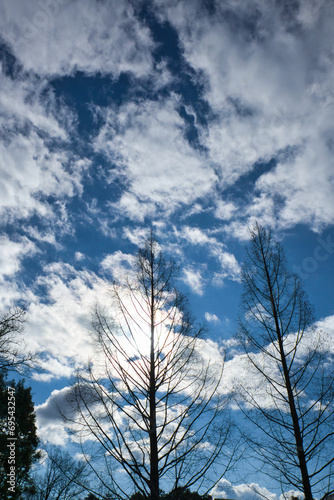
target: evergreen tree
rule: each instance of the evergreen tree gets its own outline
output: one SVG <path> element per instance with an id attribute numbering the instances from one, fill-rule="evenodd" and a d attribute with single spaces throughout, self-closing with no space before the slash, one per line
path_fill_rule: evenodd
<path id="1" fill-rule="evenodd" d="M 18 382 L 6 380 L 4 373 L 0 372 L 0 379 L 0 491 L 0 499 L 5 500 L 9 499 L 12 500 L 21 498 L 22 492 L 26 491 L 31 488 L 30 475 L 31 466 L 38 457 L 36 450 L 38 443 L 35 420 L 34 406 L 30 387 L 25 387 L 25 381 L 21 380 Z"/>

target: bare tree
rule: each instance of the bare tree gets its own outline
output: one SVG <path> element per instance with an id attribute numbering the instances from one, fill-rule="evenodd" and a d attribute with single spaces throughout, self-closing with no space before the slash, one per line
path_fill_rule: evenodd
<path id="1" fill-rule="evenodd" d="M 168 489 L 186 488 L 196 484 L 197 488 L 211 486 L 209 471 L 215 463 L 221 467 L 217 480 L 222 476 L 222 463 L 225 468 L 231 464 L 231 457 L 225 458 L 224 452 L 231 425 L 226 415 L 221 412 L 227 404 L 219 395 L 218 390 L 222 374 L 222 357 L 215 362 L 206 357 L 205 342 L 200 337 L 202 328 L 197 327 L 190 316 L 185 298 L 175 287 L 174 281 L 177 271 L 174 263 L 165 259 L 152 235 L 137 255 L 134 279 L 128 278 L 124 283 L 114 283 L 111 292 L 111 315 L 97 306 L 95 311 L 93 323 L 97 355 L 86 374 L 81 374 L 75 388 L 76 416 L 73 420 L 77 433 L 81 434 L 84 453 L 86 437 L 91 437 L 88 460 L 104 486 L 115 496 L 130 497 L 129 482 L 121 479 L 125 476 L 130 480 L 132 490 L 157 500 L 162 486 L 168 485 Z M 105 462 L 101 470 L 97 456 Z"/>
<path id="2" fill-rule="evenodd" d="M 35 488 L 35 492 L 30 495 L 31 500 L 70 500 L 82 498 L 82 496 L 88 487 L 87 480 L 88 473 L 87 464 L 83 461 L 78 461 L 74 459 L 66 452 L 58 447 L 47 447 L 47 457 L 44 466 L 46 471 L 36 473 L 34 478 Z"/>
<path id="3" fill-rule="evenodd" d="M 14 307 L 10 309 L 0 317 L 0 370 L 3 371 L 9 370 L 20 371 L 30 366 L 31 363 L 34 358 L 34 355 L 26 350 L 21 334 L 23 333 L 25 318 L 25 310 L 19 307 Z"/>
<path id="4" fill-rule="evenodd" d="M 314 320 L 313 312 L 298 277 L 287 269 L 286 261 L 282 247 L 273 238 L 271 232 L 257 224 L 251 232 L 251 241 L 242 272 L 244 292 L 241 304 L 242 313 L 240 321 L 239 336 L 254 373 L 254 378 L 260 378 L 257 392 L 244 385 L 239 390 L 247 404 L 242 406 L 248 419 L 257 426 L 257 436 L 248 441 L 257 456 L 262 459 L 266 470 L 273 475 L 279 473 L 281 484 L 300 489 L 304 494 L 306 500 L 312 500 L 313 494 L 325 495 L 333 491 L 334 463 L 334 399 L 333 362 L 323 334 L 311 326 Z"/>

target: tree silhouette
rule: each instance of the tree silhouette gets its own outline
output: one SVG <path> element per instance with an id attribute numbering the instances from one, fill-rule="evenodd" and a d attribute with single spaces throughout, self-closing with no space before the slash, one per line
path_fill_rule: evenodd
<path id="1" fill-rule="evenodd" d="M 238 387 L 240 392 L 247 404 L 244 410 L 246 416 L 257 428 L 257 437 L 249 438 L 248 442 L 258 458 L 262 458 L 265 469 L 274 477 L 278 472 L 281 483 L 301 489 L 306 500 L 312 500 L 313 494 L 327 494 L 333 490 L 334 385 L 333 368 L 323 334 L 312 328 L 313 312 L 298 277 L 287 269 L 286 260 L 281 245 L 274 241 L 271 232 L 257 224 L 251 232 L 251 241 L 242 271 L 244 293 L 242 298 L 239 337 L 251 366 L 255 369 L 254 377 L 260 379 L 256 393 L 251 386 Z"/>
<path id="2" fill-rule="evenodd" d="M 114 283 L 110 294 L 111 302 L 111 315 L 104 309 L 96 307 L 93 321 L 96 356 L 86 373 L 80 374 L 75 388 L 73 424 L 76 430 L 76 439 L 81 436 L 82 450 L 103 485 L 116 497 L 129 497 L 129 489 L 119 471 L 119 467 L 124 471 L 136 491 L 154 500 L 158 499 L 162 480 L 166 480 L 175 489 L 181 486 L 185 488 L 195 484 L 199 487 L 213 486 L 208 473 L 215 462 L 227 468 L 230 464 L 231 456 L 223 464 L 225 447 L 231 428 L 229 420 L 223 412 L 226 404 L 219 395 L 218 387 L 222 377 L 222 358 L 215 363 L 208 358 L 205 351 L 205 342 L 200 337 L 202 330 L 191 318 L 185 297 L 175 288 L 176 266 L 172 261 L 166 262 L 155 239 L 151 234 L 144 247 L 138 252 L 133 275 L 122 282 Z M 98 464 L 99 459 L 105 461 L 102 468 Z M 91 436 L 90 447 L 87 450 L 87 440 Z M 217 480 L 223 475 L 221 470 Z"/>

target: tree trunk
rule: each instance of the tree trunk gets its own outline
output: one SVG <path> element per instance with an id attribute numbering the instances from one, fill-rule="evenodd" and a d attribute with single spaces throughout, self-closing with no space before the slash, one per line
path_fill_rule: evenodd
<path id="1" fill-rule="evenodd" d="M 159 500 L 159 482 L 158 459 L 157 430 L 156 421 L 156 388 L 155 365 L 155 332 L 154 323 L 155 319 L 154 302 L 154 257 L 151 252 L 151 329 L 150 362 L 150 377 L 149 396 L 150 418 L 150 484 L 151 500 Z"/>
<path id="2" fill-rule="evenodd" d="M 299 421 L 296 408 L 289 372 L 287 365 L 279 322 L 277 311 L 272 288 L 272 284 L 267 266 L 265 255 L 262 250 L 262 255 L 269 291 L 273 317 L 274 317 L 276 334 L 277 338 L 282 365 L 284 378 L 288 397 L 288 401 L 294 432 L 295 441 L 302 479 L 304 496 L 305 496 L 305 500 L 312 500 L 312 494 L 308 471 L 304 448 L 303 441 L 300 430 Z"/>

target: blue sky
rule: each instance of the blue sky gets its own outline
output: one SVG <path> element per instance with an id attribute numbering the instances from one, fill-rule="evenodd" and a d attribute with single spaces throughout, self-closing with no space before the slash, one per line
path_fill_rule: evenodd
<path id="1" fill-rule="evenodd" d="M 272 226 L 277 238 L 284 244 L 291 267 L 302 275 L 319 324 L 334 338 L 333 272 L 334 268 L 334 129 L 333 3 L 329 0 L 287 2 L 190 0 L 113 1 L 83 0 L 2 0 L 0 7 L 1 76 L 0 95 L 0 214 L 0 297 L 2 310 L 15 303 L 27 304 L 26 343 L 44 357 L 44 374 L 33 374 L 31 382 L 40 414 L 39 423 L 42 438 L 57 441 L 60 423 L 52 418 L 53 398 L 60 398 L 65 390 L 74 371 L 89 356 L 89 310 L 98 298 L 103 301 L 110 281 L 130 265 L 137 248 L 144 240 L 149 226 L 153 226 L 163 250 L 180 264 L 180 288 L 187 293 L 198 320 L 206 318 L 210 327 L 209 339 L 226 345 L 235 332 L 241 289 L 239 275 L 248 229 L 255 221 Z"/>

